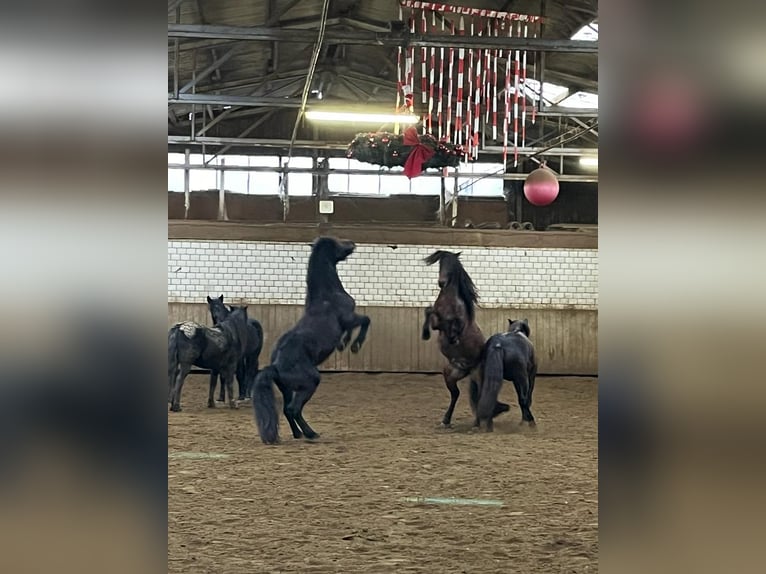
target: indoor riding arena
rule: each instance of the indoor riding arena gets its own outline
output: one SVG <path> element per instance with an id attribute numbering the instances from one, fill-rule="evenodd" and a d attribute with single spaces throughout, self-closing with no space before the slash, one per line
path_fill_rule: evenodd
<path id="1" fill-rule="evenodd" d="M 214 327 L 207 301 L 223 295 L 226 306 L 245 306 L 264 332 L 252 389 L 262 384 L 276 342 L 308 312 L 307 272 L 317 238 L 327 236 L 354 242 L 354 252 L 337 262 L 337 279 L 371 325 L 360 350 L 336 350 L 318 366 L 322 381 L 302 412 L 320 437 L 293 439 L 275 386 L 281 441 L 270 446 L 261 442 L 250 396 L 232 408 L 229 399 L 208 404 L 209 368 L 195 363 L 180 392 L 180 412 L 168 412 L 168 571 L 173 573 L 590 572 L 598 571 L 598 209 L 598 27 L 595 2 L 462 0 L 449 4 L 388 0 L 274 0 L 250 2 L 200 0 L 168 2 L 168 329 L 184 322 L 204 334 Z M 484 377 L 486 347 L 463 380 L 450 425 L 442 424 L 451 399 L 442 371 L 449 363 L 439 345 L 461 345 L 471 324 L 487 338 L 506 331 L 533 347 L 537 374 L 530 407 L 536 424 L 524 423 L 514 381 L 505 380 L 498 399 L 511 407 L 494 419 L 494 431 L 476 427 L 468 379 Z M 435 318 L 429 340 L 422 338 L 426 310 L 453 291 L 458 309 L 468 308 L 464 294 L 423 259 L 439 250 L 453 252 L 479 293 L 475 315 L 450 323 Z M 528 333 L 514 332 L 508 320 L 527 320 Z"/>

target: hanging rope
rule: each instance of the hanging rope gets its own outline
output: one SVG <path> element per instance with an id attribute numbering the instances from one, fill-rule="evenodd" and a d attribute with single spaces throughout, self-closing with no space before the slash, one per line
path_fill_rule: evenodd
<path id="1" fill-rule="evenodd" d="M 314 49 L 302 95 L 300 108 L 296 118 L 289 146 L 287 159 L 285 167 L 289 167 L 289 165 L 300 122 L 305 112 L 308 97 L 312 83 L 315 70 L 325 34 L 328 12 L 330 0 L 324 0 L 322 8 L 318 37 Z M 289 209 L 289 197 L 286 190 L 287 175 L 283 172 L 281 177 L 279 193 L 283 204 L 283 220 L 285 220 Z"/>

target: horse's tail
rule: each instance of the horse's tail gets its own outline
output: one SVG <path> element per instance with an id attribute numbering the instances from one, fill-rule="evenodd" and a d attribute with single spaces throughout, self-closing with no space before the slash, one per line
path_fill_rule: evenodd
<path id="1" fill-rule="evenodd" d="M 278 433 L 278 417 L 272 384 L 278 380 L 278 371 L 273 365 L 269 365 L 259 372 L 255 380 L 252 393 L 253 394 L 252 401 L 257 426 L 260 438 L 264 444 L 272 444 L 278 442 L 279 438 Z"/>
<path id="2" fill-rule="evenodd" d="M 498 397 L 503 383 L 503 350 L 500 343 L 495 342 L 488 345 L 484 366 L 483 379 L 483 383 L 477 409 L 477 415 L 480 420 L 484 420 L 491 419 L 494 415 Z"/>
<path id="3" fill-rule="evenodd" d="M 262 350 L 264 339 L 264 334 L 262 326 L 257 320 L 253 319 L 249 323 L 256 329 L 258 339 L 258 343 L 254 352 L 255 356 L 259 356 Z"/>
<path id="4" fill-rule="evenodd" d="M 178 341 L 179 329 L 177 325 L 175 325 L 168 331 L 168 364 L 169 386 L 172 388 L 175 382 L 175 378 L 178 370 Z"/>

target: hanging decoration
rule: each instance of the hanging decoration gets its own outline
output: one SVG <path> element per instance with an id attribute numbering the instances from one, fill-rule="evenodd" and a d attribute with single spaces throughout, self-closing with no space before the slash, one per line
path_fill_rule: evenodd
<path id="1" fill-rule="evenodd" d="M 518 165 L 518 149 L 526 145 L 527 101 L 535 92 L 527 87 L 527 67 L 532 66 L 531 77 L 535 77 L 537 58 L 525 50 L 475 49 L 461 47 L 419 48 L 408 46 L 397 50 L 397 113 L 418 113 L 422 118 L 423 135 L 433 134 L 453 146 L 465 146 L 465 153 L 460 154 L 465 161 L 477 159 L 481 141 L 502 142 L 504 165 L 512 144 L 514 165 Z M 542 20 L 539 16 L 413 0 L 400 0 L 400 20 L 406 23 L 409 34 L 432 35 L 447 39 L 451 36 L 466 36 L 524 38 L 537 37 Z M 416 98 L 415 87 L 418 83 L 415 76 L 420 73 L 420 98 Z M 498 107 L 502 107 L 501 130 L 498 134 Z M 536 106 L 531 105 L 531 123 L 535 123 Z M 416 110 L 415 99 L 420 102 Z M 418 55 L 420 66 L 415 64 Z"/>
<path id="2" fill-rule="evenodd" d="M 558 195 L 559 191 L 559 183 L 554 172 L 545 166 L 544 161 L 540 167 L 531 172 L 526 178 L 523 189 L 525 196 L 530 203 L 536 206 L 546 206 L 552 203 Z"/>
<path id="3" fill-rule="evenodd" d="M 402 135 L 385 132 L 359 133 L 348 147 L 346 156 L 351 159 L 387 167 L 404 167 L 404 174 L 411 178 L 418 176 L 426 169 L 434 168 L 457 167 L 464 156 L 463 146 L 456 146 L 445 140 L 438 140 L 429 134 L 418 135 L 417 128 L 409 126 Z"/>

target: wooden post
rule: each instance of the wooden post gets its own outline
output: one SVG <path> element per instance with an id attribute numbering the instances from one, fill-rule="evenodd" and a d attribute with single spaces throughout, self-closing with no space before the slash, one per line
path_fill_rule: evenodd
<path id="1" fill-rule="evenodd" d="M 220 170 L 219 195 L 218 218 L 220 220 L 227 221 L 228 219 L 226 208 L 225 197 L 225 170 Z M 221 157 L 221 166 L 225 166 L 225 157 Z"/>
<path id="2" fill-rule="evenodd" d="M 190 174 L 189 169 L 190 151 L 187 147 L 185 151 L 184 184 L 184 190 L 185 212 L 185 219 L 188 219 L 188 213 L 190 206 Z"/>
<path id="3" fill-rule="evenodd" d="M 457 223 L 458 209 L 458 183 L 457 170 L 456 170 L 454 182 L 454 188 L 452 200 L 452 215 L 450 225 L 450 227 L 455 227 Z"/>
<path id="4" fill-rule="evenodd" d="M 438 217 L 440 225 L 445 226 L 445 213 L 446 205 L 445 207 L 446 197 L 446 182 L 445 175 L 448 171 L 448 168 L 444 168 L 440 180 L 439 210 Z"/>

